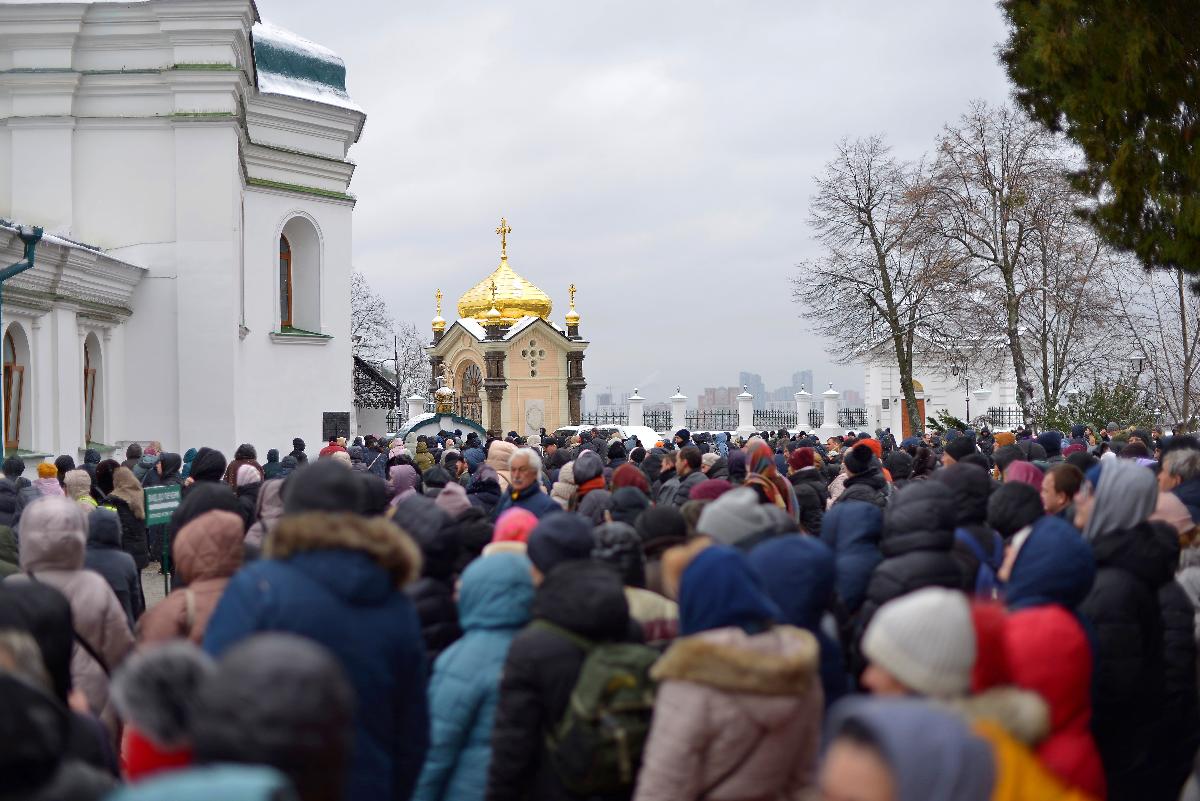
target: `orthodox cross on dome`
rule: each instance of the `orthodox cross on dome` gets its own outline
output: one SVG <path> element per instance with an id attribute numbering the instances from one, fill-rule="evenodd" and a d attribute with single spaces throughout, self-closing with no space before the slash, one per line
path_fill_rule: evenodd
<path id="1" fill-rule="evenodd" d="M 442 310 L 442 304 L 443 294 L 440 288 L 438 288 L 435 294 L 436 304 L 436 315 L 441 318 Z"/>
<path id="2" fill-rule="evenodd" d="M 570 306 L 573 308 L 575 304 L 576 287 L 573 283 L 570 284 L 568 289 Z"/>
<path id="3" fill-rule="evenodd" d="M 511 233 L 512 229 L 508 224 L 506 218 L 502 216 L 500 226 L 495 231 L 496 234 L 500 235 L 502 248 L 502 259 L 506 259 L 507 255 L 507 235 Z"/>
<path id="4" fill-rule="evenodd" d="M 495 307 L 496 297 L 498 289 L 494 278 L 490 283 L 490 290 L 492 305 L 493 309 Z"/>

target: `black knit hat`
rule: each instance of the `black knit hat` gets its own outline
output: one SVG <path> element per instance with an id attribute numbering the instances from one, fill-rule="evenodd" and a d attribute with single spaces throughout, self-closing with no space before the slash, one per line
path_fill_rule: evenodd
<path id="1" fill-rule="evenodd" d="M 843 458 L 843 463 L 849 473 L 853 475 L 857 475 L 868 471 L 874 458 L 874 454 L 870 447 L 864 444 L 860 444 L 854 446 Z"/>

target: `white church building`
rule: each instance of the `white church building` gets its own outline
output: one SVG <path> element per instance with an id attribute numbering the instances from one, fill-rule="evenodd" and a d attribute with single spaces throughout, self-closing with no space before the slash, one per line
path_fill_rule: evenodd
<path id="1" fill-rule="evenodd" d="M 350 273 L 353 196 L 347 191 L 355 167 L 347 153 L 361 133 L 366 117 L 346 93 L 344 62 L 328 50 L 260 21 L 253 0 L 145 0 L 141 2 L 0 2 L 0 269 L 22 259 L 16 225 L 45 227 L 34 267 L 3 285 L 4 439 L 8 454 L 78 454 L 90 444 L 106 451 L 132 441 L 160 441 L 168 451 L 208 445 L 229 453 L 242 441 L 287 452 L 295 435 L 316 445 L 327 413 L 351 413 Z"/>

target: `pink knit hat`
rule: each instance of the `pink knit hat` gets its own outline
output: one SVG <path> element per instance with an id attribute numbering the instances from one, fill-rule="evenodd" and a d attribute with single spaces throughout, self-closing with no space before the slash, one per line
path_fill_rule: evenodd
<path id="1" fill-rule="evenodd" d="M 510 508 L 500 515 L 494 527 L 492 542 L 511 541 L 526 542 L 529 535 L 537 524 L 538 520 L 534 514 L 522 508 Z"/>

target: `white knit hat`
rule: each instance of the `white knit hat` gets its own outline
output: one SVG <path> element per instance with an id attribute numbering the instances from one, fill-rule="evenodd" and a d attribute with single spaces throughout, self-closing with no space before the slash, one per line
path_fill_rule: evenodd
<path id="1" fill-rule="evenodd" d="M 968 694 L 976 655 L 975 634 L 968 600 L 962 592 L 930 586 L 885 603 L 872 618 L 862 639 L 862 651 L 869 661 L 890 673 L 901 683 L 917 693 L 934 698 L 953 698 Z"/>

